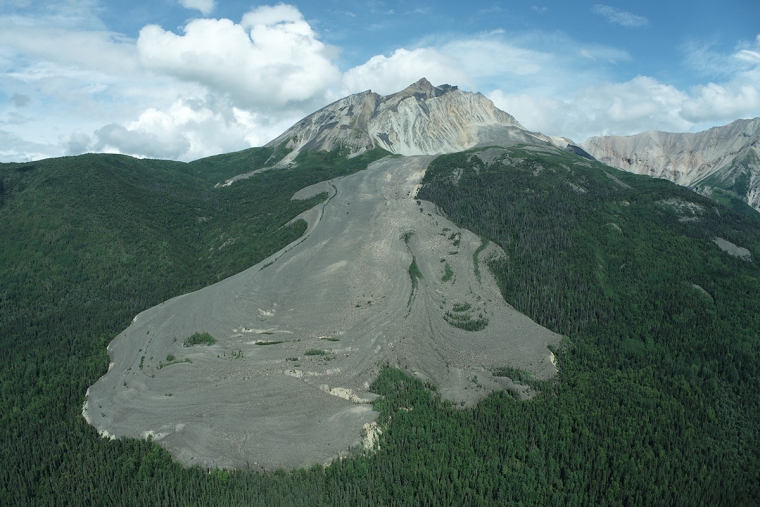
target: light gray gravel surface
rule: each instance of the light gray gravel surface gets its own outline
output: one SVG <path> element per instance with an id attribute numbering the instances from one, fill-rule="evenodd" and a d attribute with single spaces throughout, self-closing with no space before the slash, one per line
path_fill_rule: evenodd
<path id="1" fill-rule="evenodd" d="M 559 336 L 540 326 L 505 303 L 485 265 L 486 257 L 505 254 L 492 244 L 479 253 L 480 278 L 476 277 L 473 255 L 482 242 L 477 236 L 452 224 L 429 203 L 414 198 L 430 157 L 383 158 L 364 171 L 301 191 L 295 197 L 303 198 L 327 189 L 331 199 L 303 215 L 310 225 L 304 237 L 248 270 L 199 291 L 175 298 L 143 312 L 107 347 L 112 363 L 107 374 L 89 389 L 83 414 L 105 436 L 153 437 L 183 464 L 213 467 L 290 468 L 328 462 L 361 442 L 363 425 L 376 419 L 369 386 L 384 364 L 400 367 L 436 385 L 443 397 L 459 405 L 470 406 L 496 388 L 527 389 L 490 374 L 493 367 L 510 366 L 530 371 L 540 380 L 556 373 L 547 345 L 559 343 Z M 184 339 L 196 332 L 208 332 L 218 341 L 212 346 L 183 347 Z M 477 332 L 461 330 L 450 323 L 487 319 L 489 325 Z M 414 260 L 422 276 L 414 290 L 410 267 Z M 324 350 L 326 355 L 305 355 L 308 350 Z"/>

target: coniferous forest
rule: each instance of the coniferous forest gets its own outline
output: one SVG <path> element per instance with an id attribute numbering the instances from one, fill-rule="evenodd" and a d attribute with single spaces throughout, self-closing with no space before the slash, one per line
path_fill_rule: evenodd
<path id="1" fill-rule="evenodd" d="M 438 397 L 434 388 L 396 369 L 386 368 L 371 388 L 383 396 L 375 403 L 384 432 L 375 452 L 359 451 L 327 467 L 267 472 L 212 470 L 179 467 L 161 447 L 149 441 L 101 439 L 80 415 L 86 389 L 108 369 L 106 346 L 137 313 L 166 299 L 205 286 L 258 262 L 304 233 L 304 223 L 284 224 L 325 197 L 293 202 L 289 198 L 304 186 L 357 171 L 386 153 L 378 150 L 347 160 L 342 152 L 302 152 L 294 168 L 263 172 L 224 188 L 213 185 L 284 156 L 282 150 L 259 148 L 184 164 L 108 155 L 87 155 L 0 167 L 0 505 L 643 505 L 760 506 L 760 221 L 751 209 L 741 214 L 669 182 L 623 173 L 573 155 L 515 146 L 488 164 L 472 152 L 440 156 L 430 165 L 418 197 L 435 203 L 452 221 L 501 246 L 506 255 L 487 262 L 509 304 L 565 337 L 556 353 L 560 372 L 551 382 L 534 382 L 525 373 L 504 368 L 496 373 L 533 386 L 536 396 L 526 402 L 510 392 L 495 392 L 472 409 L 455 408 Z M 748 249 L 752 258 L 730 255 L 715 243 L 717 237 Z"/>

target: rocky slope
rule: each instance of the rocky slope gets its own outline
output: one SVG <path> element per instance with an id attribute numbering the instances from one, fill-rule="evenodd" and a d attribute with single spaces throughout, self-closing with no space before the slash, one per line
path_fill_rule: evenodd
<path id="1" fill-rule="evenodd" d="M 603 163 L 631 172 L 667 179 L 681 185 L 693 187 L 708 195 L 718 192 L 724 192 L 738 197 L 760 212 L 760 117 L 750 120 L 738 120 L 726 126 L 713 128 L 699 133 L 671 133 L 652 131 L 632 136 L 615 136 L 593 137 L 581 144 L 582 148 Z"/>
<path id="2" fill-rule="evenodd" d="M 489 271 L 474 265 L 505 254 L 495 245 L 481 247 L 481 238 L 447 220 L 432 203 L 415 199 L 415 195 L 431 157 L 386 157 L 358 173 L 307 188 L 293 196 L 300 199 L 327 190 L 331 199 L 302 215 L 310 224 L 305 236 L 278 253 L 247 270 L 211 286 L 170 300 L 141 314 L 107 347 L 113 364 L 106 375 L 90 388 L 83 414 L 104 436 L 153 437 L 186 466 L 293 468 L 329 461 L 358 443 L 378 414 L 372 410 L 370 386 L 383 364 L 395 365 L 437 386 L 440 395 L 458 405 L 470 405 L 494 390 L 510 388 L 528 396 L 527 389 L 491 372 L 505 366 L 530 372 L 537 379 L 548 379 L 556 372 L 549 346 L 557 346 L 561 337 L 529 319 L 506 303 Z M 217 339 L 213 345 L 184 346 L 187 337 L 204 330 Z"/>
<path id="3" fill-rule="evenodd" d="M 557 373 L 549 347 L 558 345 L 561 337 L 527 318 L 505 302 L 494 279 L 483 267 L 490 258 L 506 255 L 497 246 L 482 244 L 478 236 L 453 224 L 431 203 L 415 198 L 432 155 L 465 150 L 477 146 L 532 144 L 540 151 L 581 150 L 568 140 L 529 132 L 484 96 L 445 85 L 436 87 L 423 79 L 398 93 L 382 97 L 369 91 L 344 98 L 307 117 L 269 144 L 276 150 L 277 167 L 293 162 L 301 150 L 340 150 L 350 157 L 379 146 L 403 157 L 387 157 L 354 174 L 323 182 L 296 193 L 296 199 L 327 191 L 330 199 L 302 216 L 310 224 L 305 235 L 285 249 L 249 269 L 206 288 L 173 299 L 140 314 L 108 347 L 113 366 L 91 389 L 82 414 L 105 436 L 153 437 L 184 464 L 211 467 L 293 468 L 332 460 L 367 436 L 378 413 L 372 411 L 370 386 L 383 364 L 398 366 L 435 385 L 442 397 L 459 406 L 471 405 L 491 391 L 508 388 L 528 397 L 530 390 L 494 373 L 495 368 L 508 367 L 529 372 L 536 379 L 547 379 Z M 216 339 L 212 345 L 185 346 L 189 336 L 208 331 Z M 493 159 L 494 149 L 477 156 Z M 244 174 L 248 178 L 271 166 Z"/>
<path id="4" fill-rule="evenodd" d="M 569 140 L 554 140 L 542 134 L 529 132 L 512 116 L 500 110 L 482 94 L 461 91 L 455 86 L 446 85 L 434 86 L 426 78 L 422 79 L 398 93 L 382 96 L 370 90 L 343 98 L 303 119 L 267 145 L 277 147 L 284 143 L 291 152 L 279 163 L 290 163 L 302 149 L 331 150 L 339 146 L 352 155 L 360 154 L 378 145 L 391 153 L 405 155 L 432 155 L 462 151 L 478 145 L 511 143 L 554 144 L 564 149 Z"/>

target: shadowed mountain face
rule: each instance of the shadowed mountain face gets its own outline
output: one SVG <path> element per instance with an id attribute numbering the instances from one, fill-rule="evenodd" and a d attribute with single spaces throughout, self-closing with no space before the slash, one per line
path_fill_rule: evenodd
<path id="1" fill-rule="evenodd" d="M 451 85 L 434 86 L 424 78 L 396 94 L 384 96 L 368 91 L 345 97 L 305 118 L 267 145 L 275 148 L 286 142 L 286 148 L 294 150 L 280 163 L 287 163 L 293 160 L 302 149 L 330 151 L 337 147 L 343 148 L 352 154 L 358 154 L 378 146 L 394 154 L 408 155 L 430 155 L 462 151 L 478 145 L 513 143 L 543 144 L 550 143 L 551 139 L 541 134 L 529 132 L 510 115 L 496 108 L 491 101 L 479 93 L 464 92 Z"/>
<path id="2" fill-rule="evenodd" d="M 681 185 L 697 188 L 700 192 L 731 206 L 731 200 L 740 200 L 760 212 L 760 117 L 752 120 L 738 120 L 726 126 L 713 128 L 699 133 L 672 133 L 652 131 L 628 137 L 616 136 L 594 137 L 582 143 L 582 147 L 601 162 L 617 168 L 638 174 L 667 179 Z"/>

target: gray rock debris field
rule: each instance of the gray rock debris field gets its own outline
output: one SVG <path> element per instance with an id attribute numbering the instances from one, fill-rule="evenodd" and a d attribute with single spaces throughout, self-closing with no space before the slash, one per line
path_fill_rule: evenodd
<path id="1" fill-rule="evenodd" d="M 540 326 L 505 303 L 485 264 L 486 257 L 505 254 L 492 245 L 479 252 L 481 280 L 475 276 L 473 254 L 482 243 L 476 235 L 458 228 L 437 212 L 433 204 L 414 198 L 430 156 L 381 159 L 362 172 L 311 187 L 293 196 L 303 198 L 329 188 L 331 199 L 303 215 L 310 225 L 305 236 L 266 260 L 241 273 L 198 291 L 175 298 L 143 312 L 107 347 L 112 363 L 107 374 L 89 389 L 83 415 L 105 436 L 153 437 L 183 464 L 210 467 L 290 468 L 325 463 L 347 452 L 350 446 L 360 444 L 364 425 L 377 419 L 370 403 L 376 396 L 367 390 L 384 363 L 399 367 L 435 384 L 444 398 L 461 405 L 471 405 L 494 389 L 517 388 L 507 379 L 490 375 L 493 367 L 510 366 L 530 371 L 541 380 L 556 373 L 547 345 L 559 343 L 559 336 Z M 450 325 L 451 316 L 489 320 L 485 329 L 472 333 Z M 183 347 L 184 339 L 196 332 L 208 332 L 217 339 L 215 345 Z M 410 269 L 413 258 L 422 276 L 414 291 Z M 326 355 L 305 355 L 311 349 L 326 351 Z M 283 342 L 263 345 L 256 342 Z"/>

